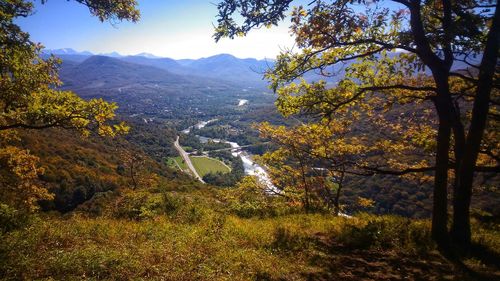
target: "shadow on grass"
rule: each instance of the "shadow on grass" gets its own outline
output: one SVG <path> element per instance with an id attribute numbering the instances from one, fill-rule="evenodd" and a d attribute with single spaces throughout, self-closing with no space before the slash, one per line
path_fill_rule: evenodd
<path id="1" fill-rule="evenodd" d="M 461 250 L 455 247 L 440 249 L 441 255 L 447 259 L 451 263 L 465 276 L 469 278 L 468 280 L 481 280 L 487 281 L 500 280 L 500 255 L 481 244 L 473 243 L 468 251 L 465 253 Z M 474 268 L 463 262 L 468 260 L 479 262 L 480 265 L 474 266 Z"/>
<path id="2" fill-rule="evenodd" d="M 471 249 L 470 256 L 480 261 L 484 264 L 490 266 L 494 267 L 498 270 L 500 270 L 500 255 L 497 253 L 492 251 L 488 248 L 483 245 L 479 244 L 472 244 Z"/>
<path id="3" fill-rule="evenodd" d="M 353 249 L 332 241 L 327 241 L 323 241 L 319 240 L 317 245 L 318 253 L 310 259 L 310 264 L 319 269 L 318 271 L 304 274 L 307 280 L 325 280 L 344 280 L 348 281 L 361 280 L 458 280 L 462 281 L 475 280 L 499 280 L 498 271 L 476 272 L 467 267 L 460 259 L 456 260 L 451 260 L 444 256 L 439 251 L 432 251 L 423 255 L 417 255 L 404 253 L 395 249 L 388 250 L 372 249 Z M 495 262 L 497 257 L 488 255 L 484 256 L 486 252 L 482 249 L 478 249 L 488 261 Z"/>

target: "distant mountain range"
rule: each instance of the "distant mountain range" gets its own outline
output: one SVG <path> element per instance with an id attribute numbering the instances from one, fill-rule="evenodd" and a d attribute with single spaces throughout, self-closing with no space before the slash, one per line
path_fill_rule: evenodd
<path id="1" fill-rule="evenodd" d="M 115 58 L 107 56 L 87 56 L 75 54 L 58 55 L 63 61 L 59 71 L 59 76 L 63 84 L 60 89 L 73 91 L 84 98 L 101 98 L 119 103 L 120 112 L 130 115 L 145 114 L 170 118 L 181 116 L 205 116 L 206 112 L 214 114 L 235 109 L 240 99 L 251 100 L 253 105 L 262 104 L 272 104 L 274 97 L 264 86 L 263 82 L 257 87 L 251 85 L 251 78 L 244 83 L 232 81 L 232 79 L 220 79 L 212 77 L 203 71 L 201 67 L 197 69 L 182 65 L 171 59 L 150 59 L 138 56 Z M 244 66 L 234 67 L 238 63 L 232 62 L 228 67 L 243 72 Z"/>
<path id="2" fill-rule="evenodd" d="M 174 73 L 158 67 L 142 64 L 130 62 L 120 58 L 116 58 L 105 56 L 90 56 L 81 62 L 63 58 L 63 63 L 59 72 L 60 78 L 64 83 L 62 88 L 76 91 L 84 96 L 108 96 L 119 97 L 126 93 L 129 94 L 159 92 L 172 92 L 189 93 L 189 95 L 196 95 L 204 92 L 205 89 L 225 89 L 234 91 L 237 89 L 241 91 L 240 85 L 221 80 L 199 76 Z M 74 55 L 70 55 L 72 59 Z"/>
<path id="3" fill-rule="evenodd" d="M 71 48 L 63 48 L 61 49 L 46 49 L 45 48 L 44 53 L 48 54 L 61 55 L 75 55 L 88 56 L 99 55 L 113 57 L 122 57 L 124 56 L 116 52 L 106 53 L 95 54 L 91 52 L 87 51 L 77 51 Z M 142 54 L 138 54 L 138 56 L 142 56 L 154 58 L 159 58 L 149 53 L 140 53 Z"/>
<path id="4" fill-rule="evenodd" d="M 101 54 L 97 56 L 111 57 L 122 61 L 139 65 L 152 67 L 166 71 L 171 74 L 201 77 L 215 79 L 243 87 L 265 88 L 267 85 L 267 81 L 263 80 L 263 75 L 266 70 L 274 66 L 274 60 L 258 60 L 253 58 L 241 59 L 229 54 L 221 54 L 205 58 L 197 59 L 183 59 L 177 60 L 169 58 L 163 58 L 147 53 L 142 53 L 132 56 L 123 56 L 116 52 Z M 64 64 L 81 63 L 95 55 L 87 51 L 80 52 L 70 48 L 63 48 L 65 49 L 45 50 L 46 55 L 53 54 L 62 59 Z M 339 63 L 326 70 L 336 75 L 326 78 L 313 71 L 308 72 L 304 74 L 304 78 L 308 81 L 316 81 L 320 79 L 326 79 L 328 83 L 333 85 L 342 78 L 345 73 L 345 68 L 349 66 L 353 62 Z M 468 69 L 467 65 L 456 60 L 452 69 L 459 70 Z M 482 55 L 478 55 L 475 61 L 480 61 Z M 426 73 L 431 73 L 427 69 Z"/>
<path id="5" fill-rule="evenodd" d="M 116 52 L 105 54 L 99 54 L 98 56 L 114 58 L 125 62 L 152 67 L 167 71 L 172 74 L 185 75 L 211 78 L 229 82 L 243 86 L 258 87 L 265 87 L 267 82 L 263 80 L 263 74 L 268 68 L 273 66 L 273 60 L 258 60 L 253 58 L 241 59 L 229 54 L 221 54 L 205 58 L 197 59 L 185 59 L 177 60 L 169 58 L 163 58 L 147 53 L 142 53 L 132 56 L 123 56 Z M 94 56 L 91 52 L 86 51 L 80 52 L 70 48 L 63 48 L 65 49 L 47 50 L 43 51 L 47 55 L 53 54 L 62 59 L 66 64 L 81 63 Z"/>

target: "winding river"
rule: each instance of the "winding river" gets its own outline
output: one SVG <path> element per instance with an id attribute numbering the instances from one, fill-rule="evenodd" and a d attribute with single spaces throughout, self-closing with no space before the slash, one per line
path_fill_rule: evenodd
<path id="1" fill-rule="evenodd" d="M 232 148 L 232 155 L 236 157 L 240 157 L 243 163 L 244 171 L 246 175 L 256 176 L 262 184 L 263 183 L 268 188 L 269 192 L 277 192 L 277 188 L 273 185 L 269 176 L 265 169 L 261 166 L 253 161 L 250 154 L 242 148 L 238 143 L 220 139 L 215 139 L 209 138 L 202 136 L 197 136 L 203 144 L 204 143 L 210 140 L 217 142 L 228 143 Z M 194 128 L 200 129 L 212 122 L 217 121 L 217 119 L 214 119 L 206 121 L 202 121 L 182 131 L 182 133 L 187 134 Z"/>

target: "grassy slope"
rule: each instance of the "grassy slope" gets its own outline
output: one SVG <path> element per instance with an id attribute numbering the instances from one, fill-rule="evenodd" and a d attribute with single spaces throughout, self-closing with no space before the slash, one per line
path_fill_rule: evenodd
<path id="1" fill-rule="evenodd" d="M 220 172 L 225 173 L 230 172 L 230 169 L 225 165 L 221 162 L 219 160 L 207 157 L 190 157 L 191 161 L 192 161 L 193 165 L 201 177 L 209 173 L 213 173 Z"/>
<path id="2" fill-rule="evenodd" d="M 412 220 L 396 217 L 363 215 L 352 219 L 336 218 L 329 215 L 313 214 L 286 214 L 263 218 L 241 218 L 231 212 L 220 190 L 210 190 L 200 186 L 194 190 L 154 191 L 124 191 L 116 197 L 88 203 L 107 207 L 99 217 L 89 218 L 84 206 L 77 212 L 65 217 L 44 215 L 24 229 L 12 231 L 0 237 L 0 279 L 11 280 L 30 280 L 37 279 L 74 280 L 84 279 L 99 280 L 461 280 L 476 280 L 469 275 L 465 275 L 437 252 L 429 236 L 429 221 Z M 486 245 L 497 257 L 500 246 L 500 230 L 493 228 L 482 228 L 475 231 L 474 240 Z M 499 269 L 477 259 L 469 259 L 465 263 L 491 280 L 500 277 Z"/>

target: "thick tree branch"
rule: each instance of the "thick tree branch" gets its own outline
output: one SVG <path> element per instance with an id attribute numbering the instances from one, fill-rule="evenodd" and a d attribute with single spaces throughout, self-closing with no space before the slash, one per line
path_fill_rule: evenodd
<path id="1" fill-rule="evenodd" d="M 414 38 L 414 41 L 417 47 L 417 52 L 419 56 L 426 65 L 434 71 L 439 70 L 443 71 L 441 63 L 442 61 L 432 50 L 424 28 L 422 19 L 421 14 L 421 0 L 413 0 L 409 6 L 410 12 L 410 24 Z"/>
<path id="2" fill-rule="evenodd" d="M 402 4 L 407 7 L 410 8 L 411 3 L 409 2 L 411 1 L 405 0 L 391 0 L 394 2 Z"/>
<path id="3" fill-rule="evenodd" d="M 452 30 L 452 6 L 450 0 L 443 0 L 443 14 L 444 12 L 443 21 L 443 25 L 442 23 L 444 34 L 444 64 L 447 69 L 451 69 L 453 62 L 453 52 L 451 47 L 451 43 L 453 39 Z"/>

